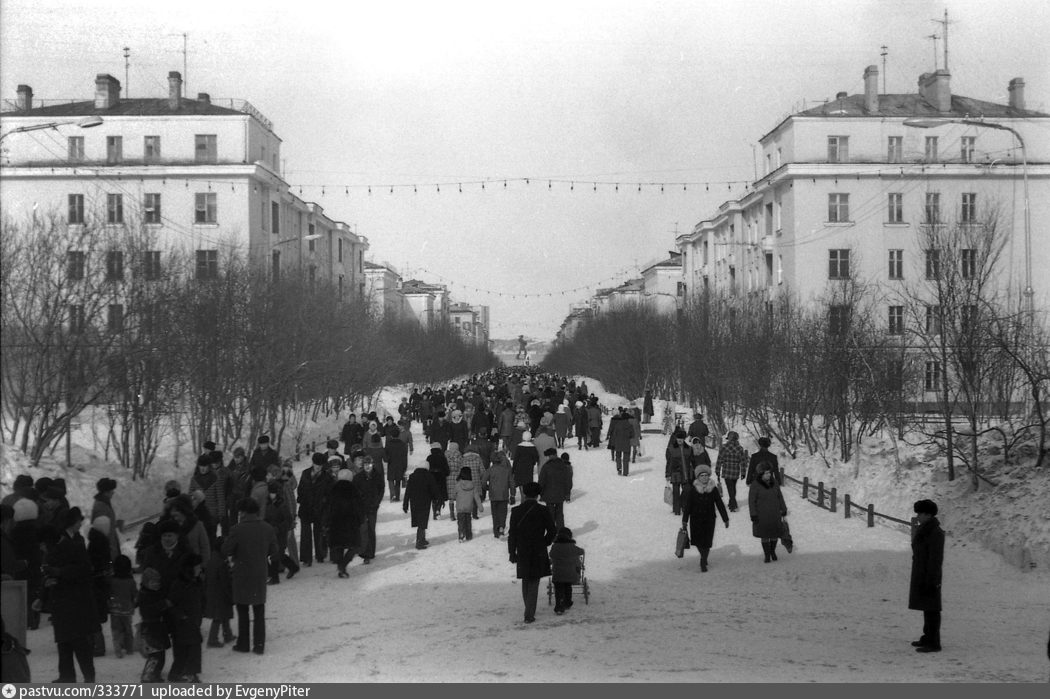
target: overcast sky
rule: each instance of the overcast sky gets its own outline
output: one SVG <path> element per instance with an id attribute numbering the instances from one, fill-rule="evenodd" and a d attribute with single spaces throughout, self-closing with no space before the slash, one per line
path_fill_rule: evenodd
<path id="1" fill-rule="evenodd" d="M 168 70 L 183 70 L 183 33 L 187 33 L 186 93 L 247 99 L 272 121 L 282 144 L 286 180 L 298 191 L 369 238 L 371 260 L 390 262 L 406 277 L 448 284 L 456 300 L 491 306 L 493 337 L 551 339 L 574 301 L 584 301 L 596 288 L 614 286 L 674 248 L 675 230 L 688 231 L 754 177 L 753 144 L 787 114 L 845 91 L 861 92 L 864 67 L 882 64 L 880 46 L 887 46 L 887 92 L 915 92 L 918 75 L 934 68 L 933 41 L 946 5 L 950 13 L 949 58 L 953 93 L 1003 103 L 1010 78 L 1025 77 L 1028 107 L 1050 112 L 1050 15 L 1043 0 L 925 2 L 920 0 L 735 0 L 680 2 L 455 2 L 270 2 L 0 0 L 0 96 L 14 98 L 17 83 L 31 84 L 37 99 L 92 98 L 96 73 L 112 73 L 131 97 L 166 96 Z M 126 82 L 123 47 L 130 47 L 130 75 Z"/>

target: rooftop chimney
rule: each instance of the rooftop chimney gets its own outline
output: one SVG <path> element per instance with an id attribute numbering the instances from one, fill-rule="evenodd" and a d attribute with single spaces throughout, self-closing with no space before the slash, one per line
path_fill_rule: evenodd
<path id="1" fill-rule="evenodd" d="M 939 113 L 947 113 L 951 110 L 950 74 L 947 70 L 940 69 L 934 72 L 922 74 L 919 79 L 919 95 L 933 106 Z"/>
<path id="2" fill-rule="evenodd" d="M 27 111 L 33 109 L 33 92 L 31 87 L 27 85 L 21 84 L 17 86 L 17 108 L 21 111 Z"/>
<path id="3" fill-rule="evenodd" d="M 867 113 L 877 113 L 879 109 L 878 80 L 879 74 L 877 66 L 873 65 L 869 65 L 865 70 L 863 78 L 864 80 L 864 108 Z"/>
<path id="4" fill-rule="evenodd" d="M 182 75 L 177 71 L 170 71 L 168 75 L 169 89 L 169 96 L 168 103 L 171 110 L 178 110 L 181 104 L 182 88 Z"/>
<path id="5" fill-rule="evenodd" d="M 121 86 L 119 80 L 108 74 L 96 74 L 95 109 L 105 109 L 113 107 L 119 103 Z"/>
<path id="6" fill-rule="evenodd" d="M 1021 110 L 1025 110 L 1024 88 L 1025 84 L 1023 78 L 1017 77 L 1011 80 L 1008 87 L 1009 97 L 1009 106 L 1014 109 Z"/>
<path id="7" fill-rule="evenodd" d="M 207 93 L 198 93 L 197 97 L 197 101 L 206 105 L 211 105 L 210 99 L 210 95 Z"/>
<path id="8" fill-rule="evenodd" d="M 848 95 L 849 94 L 845 91 L 841 91 L 836 94 L 836 101 L 839 100 L 845 99 Z"/>

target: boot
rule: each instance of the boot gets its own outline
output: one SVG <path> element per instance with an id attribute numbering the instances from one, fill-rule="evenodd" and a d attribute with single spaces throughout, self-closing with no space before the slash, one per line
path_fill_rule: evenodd
<path id="1" fill-rule="evenodd" d="M 207 647 L 220 648 L 224 646 L 223 642 L 219 640 L 220 621 L 213 620 L 210 626 L 207 642 Z"/>
<path id="2" fill-rule="evenodd" d="M 771 555 L 770 551 L 769 542 L 765 541 L 762 541 L 762 545 L 764 553 L 764 562 L 768 564 L 771 560 Z"/>
<path id="3" fill-rule="evenodd" d="M 707 572 L 708 568 L 708 556 L 711 549 L 700 549 L 701 558 L 700 562 L 700 566 L 701 572 Z"/>
<path id="4" fill-rule="evenodd" d="M 141 674 L 141 683 L 157 683 L 162 682 L 161 670 L 163 665 L 163 654 L 150 654 L 147 658 Z"/>
<path id="5" fill-rule="evenodd" d="M 769 544 L 769 554 L 772 561 L 776 561 L 778 560 L 775 552 L 777 544 L 777 540 L 772 540 Z"/>

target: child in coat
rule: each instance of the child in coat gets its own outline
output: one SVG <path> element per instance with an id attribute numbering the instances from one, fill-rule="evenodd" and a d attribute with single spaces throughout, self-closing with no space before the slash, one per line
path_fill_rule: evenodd
<path id="1" fill-rule="evenodd" d="M 559 531 L 550 549 L 550 557 L 552 572 L 552 580 L 555 596 L 555 613 L 560 615 L 572 607 L 572 585 L 580 583 L 581 578 L 583 549 L 577 546 L 570 529 L 562 527 Z"/>
<path id="2" fill-rule="evenodd" d="M 132 563 L 129 557 L 120 554 L 113 562 L 113 576 L 110 581 L 108 606 L 113 644 L 116 657 L 121 659 L 125 654 L 134 655 L 134 637 L 132 620 L 138 597 L 138 589 L 132 573 Z"/>

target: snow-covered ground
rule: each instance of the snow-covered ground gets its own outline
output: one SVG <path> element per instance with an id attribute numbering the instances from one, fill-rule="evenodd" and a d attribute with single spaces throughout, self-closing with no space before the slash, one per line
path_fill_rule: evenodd
<path id="1" fill-rule="evenodd" d="M 857 464 L 825 466 L 819 459 L 780 460 L 790 474 L 822 481 L 881 511 L 907 520 L 913 500 L 929 497 L 939 502 L 948 539 L 944 576 L 943 653 L 918 655 L 909 644 L 921 633 L 922 613 L 906 610 L 911 548 L 906 530 L 888 526 L 866 527 L 863 517 L 849 520 L 803 501 L 796 486 L 785 487 L 796 551 L 766 565 L 744 509 L 732 516 L 729 529 L 717 529 L 709 573 L 700 573 L 695 549 L 679 560 L 672 553 L 678 521 L 662 501 L 665 436 L 649 433 L 629 478 L 617 477 L 608 450 L 568 451 L 575 469 L 575 487 L 565 520 L 587 552 L 588 605 L 577 592 L 575 607 L 559 618 L 547 604 L 544 581 L 536 624 L 523 625 L 520 589 L 505 541 L 493 538 L 488 504 L 471 542 L 459 543 L 454 521 L 432 522 L 427 551 L 414 550 L 414 533 L 398 503 L 384 503 L 379 514 L 377 558 L 369 567 L 353 563 L 349 580 L 337 579 L 334 566 L 320 563 L 269 589 L 267 654 L 261 656 L 205 647 L 203 681 L 288 682 L 1045 682 L 1049 671 L 1045 645 L 1050 628 L 1049 497 L 1048 477 L 1028 471 L 1022 485 L 1006 484 L 994 493 L 972 495 L 964 482 L 945 483 L 932 466 L 901 449 L 906 465 L 897 471 L 886 443 L 867 445 Z M 157 508 L 162 482 L 172 475 L 170 460 L 159 460 L 149 481 L 122 481 L 114 502 L 119 516 L 129 519 Z M 47 624 L 28 637 L 33 677 L 44 682 L 56 675 L 57 653 Z M 120 472 L 104 462 L 93 462 L 85 473 L 69 476 L 71 504 L 89 506 L 96 478 Z M 141 671 L 141 657 L 95 659 L 99 681 L 134 682 Z M 4 493 L 26 462 L 8 446 L 2 453 Z M 340 420 L 314 426 L 308 440 L 337 434 Z M 419 427 L 410 467 L 425 459 Z M 606 405 L 622 402 L 588 379 Z M 381 397 L 392 410 L 401 394 L 394 388 Z M 58 470 L 48 461 L 33 476 Z M 188 480 L 188 467 L 177 478 Z"/>

